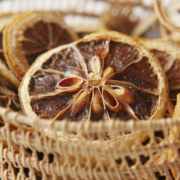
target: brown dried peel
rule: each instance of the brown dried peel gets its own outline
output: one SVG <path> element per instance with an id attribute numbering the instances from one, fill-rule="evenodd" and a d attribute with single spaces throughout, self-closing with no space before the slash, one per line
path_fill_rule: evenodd
<path id="1" fill-rule="evenodd" d="M 176 97 L 177 95 L 180 91 L 180 78 L 179 80 L 180 74 L 180 48 L 179 44 L 174 43 L 167 40 L 159 39 L 155 40 L 149 39 L 138 38 L 138 42 L 139 41 L 151 51 L 159 61 L 164 70 L 165 71 L 169 86 L 169 92 L 170 100 L 175 101 L 176 101 Z"/>
<path id="2" fill-rule="evenodd" d="M 47 51 L 60 45 L 66 44 L 74 41 L 78 38 L 76 34 L 72 29 L 67 26 L 61 16 L 56 13 L 50 12 L 36 11 L 32 11 L 20 15 L 14 18 L 6 27 L 3 33 L 3 46 L 7 63 L 9 67 L 16 76 L 21 80 L 24 75 L 30 66 L 35 60 L 38 56 Z"/>

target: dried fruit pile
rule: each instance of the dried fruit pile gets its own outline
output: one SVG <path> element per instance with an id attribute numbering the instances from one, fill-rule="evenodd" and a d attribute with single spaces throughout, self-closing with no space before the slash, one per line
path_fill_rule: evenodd
<path id="1" fill-rule="evenodd" d="M 17 94 L 21 79 L 30 66 L 40 54 L 54 47 L 56 47 L 62 44 L 69 43 L 77 39 L 76 33 L 71 30 L 63 21 L 60 15 L 50 12 L 42 12 L 34 11 L 24 14 L 2 14 L 0 17 L 0 80 L 0 105 L 4 107 L 13 109 L 14 110 L 20 110 L 20 105 Z"/>
<path id="2" fill-rule="evenodd" d="M 108 13 L 104 16 L 100 18 L 103 22 L 107 29 L 119 31 L 122 33 L 113 31 L 95 33 L 95 32 L 80 39 L 75 31 L 66 25 L 62 17 L 58 13 L 48 12 L 34 11 L 22 14 L 4 14 L 0 16 L 0 106 L 14 110 L 32 117 L 38 117 L 52 121 L 59 121 L 63 120 L 72 121 L 101 121 L 105 122 L 112 121 L 126 121 L 132 119 L 135 121 L 144 120 L 151 120 L 169 116 L 171 118 L 174 110 L 172 102 L 176 103 L 176 97 L 180 90 L 180 27 L 172 22 L 171 17 L 163 8 L 160 1 L 155 0 L 154 5 L 156 14 L 152 13 L 152 17 L 149 21 L 141 23 L 137 20 L 130 22 L 131 11 L 124 16 L 119 12 L 115 19 L 113 15 Z M 139 7 L 142 3 L 125 2 L 121 4 L 119 2 L 112 7 L 120 11 L 128 7 L 132 10 L 135 5 Z M 153 9 L 144 9 L 153 12 Z M 160 36 L 167 38 L 162 40 Z M 130 136 L 136 136 L 133 132 Z"/>
<path id="3" fill-rule="evenodd" d="M 21 84 L 19 91 L 19 96 L 23 112 L 28 116 L 38 116 L 45 119 L 62 120 L 64 119 L 76 121 L 91 121 L 130 120 L 128 119 L 141 120 L 156 119 L 165 116 L 171 116 L 173 110 L 173 106 L 169 100 L 169 91 L 170 93 L 170 100 L 176 101 L 176 96 L 179 91 L 179 66 L 180 68 L 178 49 L 179 51 L 179 44 L 162 39 L 154 40 L 150 39 L 134 38 L 115 32 L 109 32 L 92 34 L 77 41 L 78 37 L 75 32 L 64 23 L 60 15 L 50 12 L 33 11 L 28 13 L 16 15 L 12 14 L 8 14 L 2 15 L 1 29 L 1 39 L 2 43 L 0 47 L 1 66 L 2 70 L 0 74 L 3 77 L 1 81 L 3 88 L 7 88 L 16 95 L 20 80 Z M 157 0 L 154 5 L 159 18 L 166 28 L 169 28 L 165 20 L 162 8 Z M 124 33 L 133 34 L 138 30 L 138 21 L 132 25 L 136 29 L 132 32 L 128 31 L 129 26 L 122 30 Z M 109 29 L 109 19 L 114 17 L 105 15 L 102 19 Z M 120 8 L 126 8 L 128 3 L 124 3 Z M 123 18 L 120 13 L 114 21 L 121 16 L 120 19 Z M 4 90 L 2 90 L 2 99 L 4 99 Z M 5 95 L 11 99 L 15 96 Z M 129 4 L 131 9 L 134 4 Z M 126 19 L 131 14 L 126 14 Z M 3 102 L 3 107 L 8 107 Z M 155 27 L 158 21 L 154 21 Z M 148 31 L 153 29 L 150 26 Z M 136 2 L 136 6 L 141 5 Z M 121 31 L 121 27 L 116 29 Z M 16 103 L 18 98 L 16 97 Z"/>

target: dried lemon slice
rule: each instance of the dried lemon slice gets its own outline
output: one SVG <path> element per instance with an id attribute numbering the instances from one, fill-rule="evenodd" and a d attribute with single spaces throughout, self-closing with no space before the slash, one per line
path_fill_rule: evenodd
<path id="1" fill-rule="evenodd" d="M 0 46 L 0 58 L 3 62 L 7 62 L 5 60 L 3 48 L 2 42 L 3 36 L 3 31 L 6 26 L 12 19 L 14 15 L 10 13 L 6 14 L 0 14 L 0 43 L 1 41 Z"/>
<path id="2" fill-rule="evenodd" d="M 18 89 L 20 83 L 18 79 L 16 77 L 8 67 L 6 60 L 4 56 L 3 44 L 2 39 L 3 41 L 3 31 L 6 26 L 12 19 L 12 18 L 16 16 L 17 15 L 9 13 L 7 14 L 1 14 L 0 17 L 0 76 L 1 82 L 5 84 L 7 86 L 12 89 L 17 90 L 17 87 Z"/>
<path id="3" fill-rule="evenodd" d="M 13 19 L 9 25 L 5 28 L 4 35 L 3 44 L 5 52 L 5 56 L 8 64 L 11 69 L 16 75 L 20 80 L 24 74 L 37 57 L 44 52 L 57 46 L 71 42 L 77 39 L 77 35 L 64 23 L 61 17 L 57 14 L 50 12 L 45 12 L 33 11 L 19 16 Z"/>
<path id="4" fill-rule="evenodd" d="M 61 46 L 41 55 L 30 68 L 23 79 L 19 91 L 22 107 L 28 116 L 38 116 L 42 118 L 59 120 L 64 119 L 77 121 L 81 120 L 84 121 L 91 120 L 89 121 L 127 120 L 132 119 L 137 120 L 146 119 L 153 119 L 162 117 L 166 110 L 168 99 L 168 88 L 164 72 L 158 61 L 153 57 L 149 51 L 128 36 L 114 32 L 106 32 L 89 35 L 80 40 L 68 45 Z"/>
<path id="5" fill-rule="evenodd" d="M 111 2 L 109 10 L 104 12 L 101 16 L 101 20 L 107 28 L 113 30 L 121 32 L 126 34 L 130 34 L 132 30 L 138 23 L 138 18 L 134 20 L 131 19 L 130 17 L 131 17 L 133 13 L 133 9 L 137 6 L 140 6 L 140 3 L 138 2 L 133 2 L 135 3 L 130 2 L 126 2 L 124 3 L 121 1 L 116 1 L 114 2 L 115 3 Z"/>
<path id="6" fill-rule="evenodd" d="M 180 39 L 180 29 L 179 18 L 179 14 L 177 10 L 179 10 L 180 8 L 178 7 L 179 9 L 174 8 L 168 9 L 163 7 L 162 5 L 162 1 L 158 0 L 154 0 L 154 8 L 157 16 L 159 20 L 162 25 L 162 27 L 160 28 L 162 36 L 162 37 L 167 39 L 172 40 L 179 43 Z"/>
<path id="7" fill-rule="evenodd" d="M 178 44 L 165 40 L 159 39 L 155 40 L 147 39 L 139 39 L 141 38 L 137 39 L 146 46 L 156 57 L 160 62 L 160 63 L 164 70 L 166 74 L 169 85 L 170 95 L 170 99 L 174 101 L 176 101 L 176 97 L 177 95 L 180 91 L 180 78 L 179 80 L 180 74 L 180 47 Z"/>
<path id="8" fill-rule="evenodd" d="M 142 33 L 146 27 L 149 26 L 150 19 L 152 14 L 154 14 L 151 6 L 147 6 L 142 0 L 131 1 L 133 0 L 128 0 L 124 1 L 108 1 L 109 5 L 108 3 L 109 6 L 105 12 L 101 15 L 101 20 L 107 28 L 113 30 L 130 35 L 133 33 L 134 36 L 138 36 L 136 34 Z M 136 29 L 140 24 L 141 28 Z M 143 13 L 143 17 L 142 15 Z M 148 18 L 148 22 L 147 20 Z"/>

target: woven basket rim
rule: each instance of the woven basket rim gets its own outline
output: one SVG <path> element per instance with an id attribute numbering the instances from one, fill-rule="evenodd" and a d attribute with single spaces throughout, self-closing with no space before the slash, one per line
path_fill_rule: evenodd
<path id="1" fill-rule="evenodd" d="M 29 126 L 36 130 L 39 130 L 39 128 L 49 128 L 52 130 L 61 131 L 69 133 L 75 132 L 81 130 L 82 133 L 96 133 L 98 129 L 98 133 L 116 132 L 117 133 L 129 131 L 132 132 L 144 129 L 142 130 L 148 131 L 149 129 L 157 131 L 162 130 L 162 128 L 166 128 L 170 129 L 174 126 L 180 126 L 180 118 L 165 118 L 149 120 L 133 121 L 135 120 L 123 121 L 113 121 L 105 122 L 101 121 L 97 122 L 82 122 L 68 121 L 65 119 L 61 121 L 45 120 L 46 119 L 26 117 L 26 115 L 15 112 L 9 109 L 4 108 L 0 107 L 0 114 L 6 122 L 10 123 L 13 125 L 18 126 L 16 125 L 21 126 L 25 125 L 29 127 Z"/>

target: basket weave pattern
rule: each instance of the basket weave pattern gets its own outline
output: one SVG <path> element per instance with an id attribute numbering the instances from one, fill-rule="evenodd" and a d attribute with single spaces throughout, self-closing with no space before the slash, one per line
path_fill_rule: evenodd
<path id="1" fill-rule="evenodd" d="M 20 169 L 19 173 L 22 175 L 24 167 L 30 170 L 29 176 L 30 180 L 34 177 L 36 172 L 40 172 L 43 178 L 49 178 L 50 174 L 56 177 L 68 177 L 80 179 L 143 179 L 155 178 L 155 173 L 160 173 L 160 174 L 170 178 L 169 169 L 174 170 L 174 169 L 179 170 L 179 162 L 178 150 L 180 147 L 179 138 L 179 134 L 173 134 L 173 139 L 169 139 L 169 130 L 180 125 L 180 119 L 164 119 L 153 121 L 147 121 L 135 123 L 132 120 L 126 123 L 122 122 L 112 122 L 108 124 L 98 123 L 71 123 L 66 121 L 56 122 L 48 126 L 47 121 L 38 119 L 31 119 L 31 122 L 27 120 L 28 118 L 23 115 L 13 112 L 3 108 L 0 108 L 1 115 L 5 124 L 0 130 L 0 138 L 2 141 L 1 145 L 0 158 L 2 164 L 8 162 L 8 164 L 12 164 Z M 163 133 L 163 140 L 157 141 L 155 134 L 161 130 Z M 107 132 L 116 134 L 109 140 L 104 140 L 103 137 Z M 127 135 L 122 135 L 126 132 L 136 133 L 143 129 L 145 133 L 140 133 L 135 136 Z M 168 151 L 172 151 L 174 154 L 174 159 L 168 161 Z M 91 139 L 93 132 L 99 132 L 98 140 Z M 144 137 L 148 136 L 149 142 L 146 144 L 142 143 L 142 134 Z M 79 131 L 86 136 L 70 134 L 70 132 L 77 132 Z M 14 176 L 12 166 L 10 166 L 8 172 Z M 38 154 L 43 153 L 42 159 L 39 159 Z M 144 164 L 142 158 L 146 159 Z M 15 123 L 17 127 L 13 127 Z"/>

